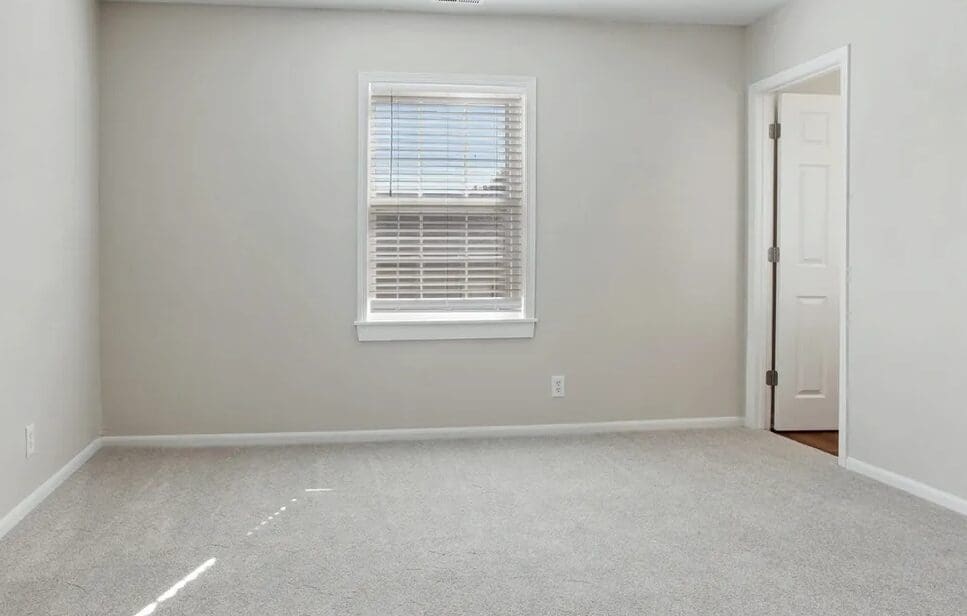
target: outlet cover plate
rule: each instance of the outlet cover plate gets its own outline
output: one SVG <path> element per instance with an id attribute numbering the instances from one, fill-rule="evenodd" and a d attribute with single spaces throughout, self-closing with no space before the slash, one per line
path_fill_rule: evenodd
<path id="1" fill-rule="evenodd" d="M 561 374 L 560 376 L 551 376 L 551 396 L 557 398 L 565 397 L 565 377 Z"/>
<path id="2" fill-rule="evenodd" d="M 26 457 L 29 458 L 35 453 L 36 446 L 35 435 L 35 424 L 30 424 L 25 427 L 25 441 Z"/>

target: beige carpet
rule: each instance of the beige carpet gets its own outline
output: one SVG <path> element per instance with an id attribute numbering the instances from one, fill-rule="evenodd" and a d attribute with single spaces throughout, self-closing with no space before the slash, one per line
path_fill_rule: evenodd
<path id="1" fill-rule="evenodd" d="M 967 615 L 967 519 L 839 468 L 830 456 L 766 432 L 729 430 L 605 436 L 274 448 L 179 450 L 103 450 L 0 542 L 0 612 L 3 616 L 50 615 L 146 616 L 397 615 L 775 615 Z"/>

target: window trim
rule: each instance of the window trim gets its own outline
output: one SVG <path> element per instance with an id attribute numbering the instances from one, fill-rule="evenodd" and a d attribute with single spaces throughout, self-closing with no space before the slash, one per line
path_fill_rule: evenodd
<path id="1" fill-rule="evenodd" d="M 536 78 L 523 76 L 499 76 L 425 73 L 359 72 L 358 79 L 357 259 L 357 311 L 355 324 L 358 341 L 491 339 L 502 338 L 533 338 L 537 321 L 535 305 L 536 236 Z M 474 312 L 459 315 L 427 314 L 423 319 L 418 315 L 369 315 L 368 310 L 368 191 L 369 165 L 368 138 L 370 85 L 376 83 L 393 83 L 511 88 L 522 91 L 524 96 L 525 142 L 525 261 L 524 267 L 525 281 L 521 313 L 496 313 Z"/>

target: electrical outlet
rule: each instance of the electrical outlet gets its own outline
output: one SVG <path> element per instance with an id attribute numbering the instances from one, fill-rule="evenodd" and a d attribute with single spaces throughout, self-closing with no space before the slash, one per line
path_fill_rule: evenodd
<path id="1" fill-rule="evenodd" d="M 558 376 L 551 376 L 551 393 L 552 397 L 565 397 L 565 377 L 562 375 Z"/>
<path id="2" fill-rule="evenodd" d="M 29 458 L 35 453 L 35 428 L 34 424 L 30 424 L 25 427 L 25 437 L 26 457 Z"/>

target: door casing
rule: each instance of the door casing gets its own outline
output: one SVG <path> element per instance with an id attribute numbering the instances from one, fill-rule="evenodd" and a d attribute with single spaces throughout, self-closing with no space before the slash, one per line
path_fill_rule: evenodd
<path id="1" fill-rule="evenodd" d="M 745 423 L 748 428 L 768 430 L 770 421 L 769 390 L 765 383 L 766 373 L 771 364 L 772 326 L 772 269 L 767 257 L 768 248 L 772 245 L 773 219 L 772 201 L 774 153 L 768 130 L 773 120 L 776 98 L 779 91 L 816 76 L 839 70 L 843 124 L 842 154 L 846 204 L 835 226 L 842 233 L 839 244 L 841 253 L 839 328 L 839 464 L 843 467 L 848 456 L 848 374 L 849 238 L 848 227 L 850 200 L 849 169 L 849 107 L 850 103 L 849 72 L 850 48 L 845 46 L 752 84 L 748 91 L 748 108 L 747 311 L 745 403 Z"/>

